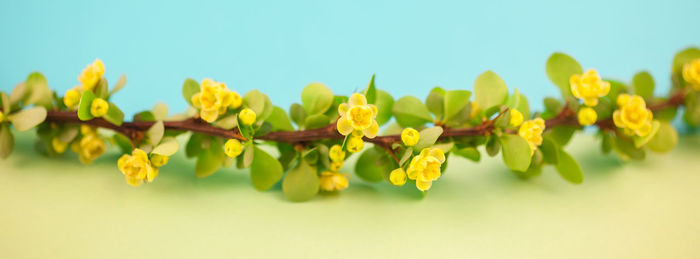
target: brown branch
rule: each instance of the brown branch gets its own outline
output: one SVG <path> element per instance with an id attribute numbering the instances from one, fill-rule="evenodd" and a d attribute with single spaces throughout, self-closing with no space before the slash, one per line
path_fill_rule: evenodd
<path id="1" fill-rule="evenodd" d="M 101 118 L 97 118 L 86 121 L 80 121 L 76 113 L 71 111 L 49 111 L 46 121 L 56 123 L 63 123 L 84 124 L 113 130 L 130 138 L 133 142 L 143 140 L 146 131 L 155 123 L 144 121 L 123 122 L 121 126 L 117 126 Z M 317 140 L 328 139 L 341 140 L 345 138 L 337 131 L 335 122 L 323 128 L 295 131 L 275 131 L 256 137 L 256 139 L 293 144 L 305 143 Z M 180 121 L 164 121 L 164 127 L 169 130 L 184 131 L 189 131 L 216 137 L 228 139 L 232 138 L 244 141 L 247 140 L 236 129 L 230 130 L 219 128 L 198 119 L 191 118 Z M 438 139 L 442 139 L 454 137 L 477 136 L 489 135 L 495 128 L 494 123 L 506 110 L 501 112 L 494 118 L 473 127 L 465 128 L 451 128 L 443 127 L 444 131 Z M 551 128 L 557 126 L 569 126 L 580 127 L 575 111 L 567 105 L 555 117 L 545 121 L 546 128 Z M 393 134 L 371 138 L 363 137 L 364 141 L 380 146 L 389 152 L 398 163 L 398 159 L 392 149 L 392 144 L 401 142 L 400 134 Z M 665 101 L 648 105 L 650 110 L 655 111 L 683 105 L 686 92 L 680 91 L 675 93 Z M 610 117 L 596 122 L 597 126 L 605 130 L 616 129 Z"/>

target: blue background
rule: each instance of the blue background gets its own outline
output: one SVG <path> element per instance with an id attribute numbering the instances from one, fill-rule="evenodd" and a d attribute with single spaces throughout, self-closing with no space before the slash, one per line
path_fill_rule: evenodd
<path id="1" fill-rule="evenodd" d="M 548 95 L 557 95 L 558 91 L 547 79 L 544 68 L 547 57 L 554 51 L 563 51 L 576 57 L 585 68 L 596 68 L 604 76 L 627 80 L 637 71 L 647 69 L 656 77 L 658 94 L 667 89 L 670 63 L 675 52 L 687 46 L 700 44 L 697 14 L 700 10 L 700 1 L 530 1 L 453 1 L 241 1 L 235 2 L 203 1 L 181 4 L 176 1 L 2 1 L 0 8 L 0 89 L 8 91 L 31 71 L 40 70 L 47 76 L 50 86 L 62 93 L 78 83 L 76 77 L 85 65 L 98 57 L 106 63 L 106 75 L 111 84 L 124 72 L 130 80 L 126 88 L 113 99 L 128 114 L 150 108 L 158 101 L 166 101 L 174 111 L 182 111 L 186 107 L 180 91 L 183 79 L 210 77 L 224 82 L 242 94 L 255 87 L 268 94 L 274 103 L 285 108 L 299 99 L 299 93 L 306 84 L 315 81 L 324 82 L 337 94 L 348 94 L 365 86 L 371 74 L 377 73 L 377 86 L 388 91 L 396 98 L 408 94 L 424 97 L 432 87 L 438 85 L 451 89 L 471 89 L 477 75 L 488 69 L 494 70 L 504 78 L 511 89 L 517 87 L 527 94 L 536 107 L 541 107 L 539 100 Z"/>

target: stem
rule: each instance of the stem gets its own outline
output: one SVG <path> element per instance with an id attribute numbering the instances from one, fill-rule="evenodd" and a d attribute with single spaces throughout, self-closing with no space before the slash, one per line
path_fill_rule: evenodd
<path id="1" fill-rule="evenodd" d="M 101 118 L 97 118 L 85 121 L 79 119 L 76 112 L 70 111 L 48 111 L 46 121 L 54 123 L 63 123 L 84 124 L 113 130 L 128 137 L 133 143 L 142 140 L 146 131 L 155 123 L 143 121 L 124 122 L 121 126 L 117 126 Z M 256 139 L 294 144 L 326 139 L 336 139 L 340 140 L 344 138 L 336 129 L 336 124 L 332 123 L 323 128 L 297 131 L 274 131 L 258 137 Z M 165 129 L 180 131 L 189 131 L 216 137 L 228 139 L 234 138 L 243 141 L 247 140 L 236 129 L 228 130 L 216 127 L 201 120 L 193 118 L 180 121 L 163 121 Z M 473 127 L 456 129 L 444 127 L 444 132 L 438 139 L 454 137 L 475 136 L 487 136 L 495 129 L 494 121 L 506 111 L 502 111 L 494 118 Z M 558 115 L 545 121 L 546 128 L 551 128 L 557 126 L 581 126 L 578 122 L 576 113 L 567 104 Z M 398 163 L 398 159 L 391 148 L 392 144 L 401 142 L 400 133 L 369 138 L 365 137 L 364 141 L 380 146 L 389 152 Z M 683 105 L 685 91 L 679 91 L 663 102 L 648 105 L 650 110 L 655 111 Z M 616 129 L 611 118 L 596 121 L 597 126 L 604 130 Z"/>

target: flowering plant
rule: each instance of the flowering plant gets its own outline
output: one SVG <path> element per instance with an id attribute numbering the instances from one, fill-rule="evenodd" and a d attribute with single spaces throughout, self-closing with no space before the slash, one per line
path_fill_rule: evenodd
<path id="1" fill-rule="evenodd" d="M 70 150 L 76 153 L 82 163 L 88 164 L 104 154 L 109 143 L 118 146 L 123 154 L 116 162 L 115 171 L 120 171 L 129 185 L 137 186 L 156 181 L 160 171 L 167 175 L 169 158 L 180 149 L 180 140 L 185 141 L 185 155 L 196 160 L 194 175 L 204 178 L 226 167 L 249 168 L 252 184 L 258 190 L 267 190 L 279 182 L 286 197 L 294 201 L 310 200 L 320 192 L 338 192 L 351 187 L 344 165 L 348 158 L 357 156 L 354 171 L 357 177 L 370 182 L 382 181 L 425 193 L 438 184 L 451 154 L 479 162 L 483 151 L 490 156 L 501 154 L 504 164 L 518 176 L 528 178 L 541 174 L 543 167 L 552 165 L 564 180 L 576 184 L 583 183 L 584 175 L 578 162 L 564 149 L 574 134 L 587 127 L 595 131 L 604 154 L 613 151 L 626 160 L 644 159 L 647 151 L 668 152 L 677 144 L 678 134 L 671 123 L 682 105 L 684 122 L 691 126 L 700 125 L 700 49 L 688 47 L 673 58 L 670 94 L 654 97 L 655 80 L 648 72 L 636 73 L 629 83 L 603 77 L 594 69 L 584 70 L 576 60 L 564 53 L 554 53 L 547 61 L 546 74 L 561 91 L 561 98 L 544 98 L 544 111 L 532 113 L 527 97 L 516 89 L 511 93 L 505 83 L 495 72 L 487 71 L 476 77 L 473 90 L 433 88 L 424 100 L 411 96 L 394 99 L 388 92 L 377 89 L 373 75 L 366 88 L 347 96 L 334 93 L 322 83 L 311 83 L 302 90 L 300 103 L 295 103 L 287 110 L 274 105 L 268 96 L 257 90 L 250 91 L 242 96 L 224 83 L 208 79 L 184 81 L 182 93 L 190 108 L 182 114 L 171 115 L 165 103 L 135 114 L 132 121 L 124 121 L 124 114 L 109 98 L 127 84 L 123 75 L 110 88 L 104 75 L 106 66 L 99 58 L 82 70 L 75 86 L 60 96 L 49 88 L 45 77 L 40 72 L 33 72 L 9 94 L 0 92 L 0 157 L 5 158 L 11 154 L 14 144 L 13 132 L 36 128 L 41 152 L 49 156 L 58 156 Z"/>

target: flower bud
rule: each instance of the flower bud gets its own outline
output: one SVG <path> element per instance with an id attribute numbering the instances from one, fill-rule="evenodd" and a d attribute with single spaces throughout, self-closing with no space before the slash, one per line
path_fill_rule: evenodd
<path id="1" fill-rule="evenodd" d="M 252 109 L 246 108 L 242 110 L 241 110 L 239 114 L 238 114 L 240 122 L 248 126 L 252 125 L 256 120 L 256 114 Z"/>
<path id="2" fill-rule="evenodd" d="M 346 146 L 348 151 L 352 153 L 356 153 L 361 151 L 364 147 L 364 142 L 361 137 L 357 137 L 353 136 L 347 140 Z"/>
<path id="3" fill-rule="evenodd" d="M 153 166 L 156 167 L 161 167 L 167 164 L 169 160 L 169 157 L 167 156 L 162 155 L 158 154 L 152 154 L 150 160 Z"/>
<path id="4" fill-rule="evenodd" d="M 510 120 L 509 124 L 513 127 L 517 127 L 521 125 L 524 119 L 524 117 L 522 113 L 519 110 L 515 109 L 511 109 L 510 112 Z"/>
<path id="5" fill-rule="evenodd" d="M 243 146 L 239 140 L 235 139 L 229 139 L 225 144 L 225 154 L 230 157 L 235 157 L 239 156 L 242 152 L 243 150 Z"/>
<path id="6" fill-rule="evenodd" d="M 101 98 L 96 98 L 92 101 L 91 105 L 90 112 L 92 116 L 97 117 L 101 117 L 108 113 L 109 106 L 108 102 Z"/>
<path id="7" fill-rule="evenodd" d="M 579 110 L 578 115 L 578 120 L 580 125 L 586 126 L 591 125 L 595 123 L 597 119 L 597 115 L 596 111 L 592 108 L 588 107 L 584 107 Z"/>
<path id="8" fill-rule="evenodd" d="M 403 186 L 406 182 L 407 181 L 407 177 L 405 172 L 402 168 L 398 168 L 391 171 L 390 176 L 390 182 L 394 185 L 399 186 Z"/>
<path id="9" fill-rule="evenodd" d="M 418 131 L 412 128 L 405 128 L 401 133 L 401 139 L 404 145 L 408 146 L 412 146 L 416 145 L 420 138 L 420 135 Z"/>

